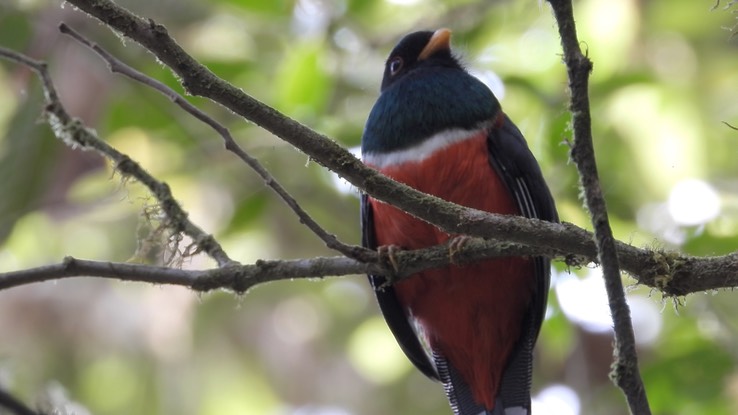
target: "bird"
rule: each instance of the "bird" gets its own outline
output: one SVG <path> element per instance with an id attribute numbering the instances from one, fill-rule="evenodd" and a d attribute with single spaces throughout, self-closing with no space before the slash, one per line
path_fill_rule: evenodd
<path id="1" fill-rule="evenodd" d="M 361 155 L 364 164 L 397 181 L 459 205 L 504 215 L 514 215 L 557 222 L 558 217 L 554 201 L 537 162 L 520 131 L 503 111 L 497 98 L 485 84 L 469 73 L 462 61 L 451 49 L 451 30 L 444 28 L 433 31 L 418 31 L 404 36 L 391 52 L 385 63 L 379 97 L 370 112 L 362 134 Z M 387 325 L 408 358 L 427 377 L 442 382 L 454 415 L 530 415 L 533 351 L 545 313 L 550 277 L 550 260 L 544 257 L 502 257 L 461 265 L 454 264 L 423 271 L 390 285 L 383 275 L 368 275 Z M 451 234 L 364 193 L 361 199 L 362 246 L 393 254 L 393 249 L 418 249 L 458 241 L 463 248 L 464 236 Z"/>

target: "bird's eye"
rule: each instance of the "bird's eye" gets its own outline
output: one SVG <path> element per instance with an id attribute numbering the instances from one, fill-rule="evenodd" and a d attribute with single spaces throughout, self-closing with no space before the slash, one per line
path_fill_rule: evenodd
<path id="1" fill-rule="evenodd" d="M 402 58 L 398 57 L 394 57 L 389 63 L 389 67 L 390 73 L 393 76 L 397 74 L 401 70 L 403 66 L 403 62 Z"/>

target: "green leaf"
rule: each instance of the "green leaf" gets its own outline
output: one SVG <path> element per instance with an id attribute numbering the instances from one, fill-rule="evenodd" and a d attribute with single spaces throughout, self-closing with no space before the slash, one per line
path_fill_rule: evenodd
<path id="1" fill-rule="evenodd" d="M 260 191 L 243 200 L 237 205 L 235 211 L 227 228 L 231 232 L 241 232 L 246 229 L 259 223 L 265 212 L 270 200 L 266 191 Z"/>
<path id="2" fill-rule="evenodd" d="M 326 60 L 324 47 L 322 42 L 309 41 L 297 45 L 286 52 L 284 59 L 278 67 L 275 79 L 276 86 L 275 95 L 275 104 L 277 108 L 295 118 L 299 119 L 316 116 L 325 109 L 328 99 L 332 92 L 333 84 L 325 69 Z"/>
<path id="3" fill-rule="evenodd" d="M 219 0 L 217 2 L 235 5 L 256 13 L 276 16 L 283 15 L 289 15 L 294 7 L 294 1 L 288 0 Z"/>
<path id="4" fill-rule="evenodd" d="M 693 338 L 693 342 L 663 345 L 664 356 L 659 360 L 643 368 L 642 373 L 649 395 L 649 400 L 655 414 L 676 414 L 689 415 L 708 414 L 728 414 L 728 406 L 724 400 L 725 377 L 731 373 L 733 365 L 731 357 L 725 351 L 708 341 Z"/>

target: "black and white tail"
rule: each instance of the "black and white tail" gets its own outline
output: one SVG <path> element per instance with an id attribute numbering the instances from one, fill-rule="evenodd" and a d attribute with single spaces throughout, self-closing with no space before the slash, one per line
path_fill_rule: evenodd
<path id="1" fill-rule="evenodd" d="M 439 377 L 444 385 L 447 397 L 455 415 L 531 415 L 531 399 L 530 395 L 532 372 L 532 354 L 538 327 L 529 324 L 531 316 L 526 316 L 525 326 L 527 332 L 523 334 L 505 369 L 495 401 L 495 407 L 491 411 L 486 409 L 481 405 L 475 402 L 472 390 L 445 358 L 437 353 L 434 353 L 434 358 Z"/>

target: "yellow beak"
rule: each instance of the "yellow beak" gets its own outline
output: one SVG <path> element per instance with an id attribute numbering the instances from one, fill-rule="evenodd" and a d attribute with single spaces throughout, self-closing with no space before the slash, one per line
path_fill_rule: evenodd
<path id="1" fill-rule="evenodd" d="M 451 30 L 444 28 L 442 28 L 435 31 L 432 36 L 427 45 L 423 49 L 419 55 L 417 60 L 422 60 L 426 59 L 436 52 L 440 50 L 446 49 L 450 50 L 450 46 Z"/>

